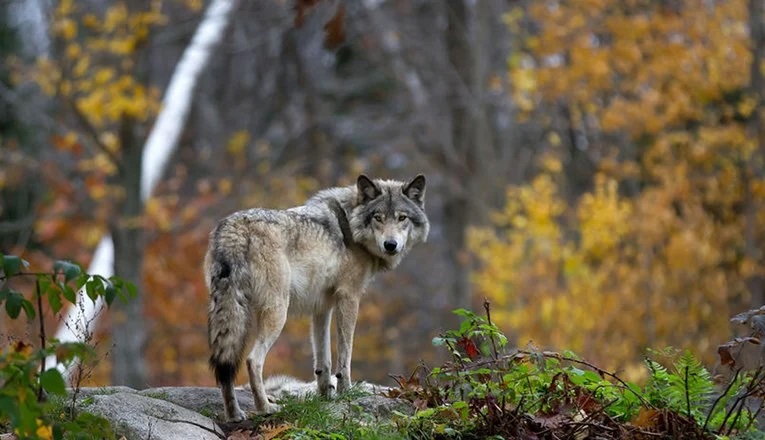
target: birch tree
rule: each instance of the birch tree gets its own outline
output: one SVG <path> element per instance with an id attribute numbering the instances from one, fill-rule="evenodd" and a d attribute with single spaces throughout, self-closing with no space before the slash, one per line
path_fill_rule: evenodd
<path id="1" fill-rule="evenodd" d="M 162 102 L 162 108 L 145 143 L 140 143 L 134 134 L 134 120 L 124 117 L 120 123 L 120 139 L 126 159 L 118 178 L 124 186 L 126 195 L 121 214 L 124 220 L 141 214 L 144 205 L 159 181 L 168 162 L 177 148 L 180 136 L 187 119 L 196 86 L 212 55 L 223 39 L 239 0 L 215 0 L 210 3 L 190 43 L 184 52 L 175 69 Z M 113 340 L 115 347 L 112 358 L 113 367 L 112 382 L 140 388 L 146 386 L 146 371 L 141 350 L 145 341 L 145 320 L 142 313 L 142 301 L 140 296 L 116 313 L 122 313 L 113 329 Z M 101 239 L 89 268 L 89 272 L 107 277 L 115 274 L 135 279 L 140 277 L 141 236 L 139 227 L 126 226 L 124 221 L 110 227 L 111 235 L 106 235 Z M 79 301 L 86 306 L 80 310 L 74 308 L 70 309 L 64 322 L 58 329 L 56 336 L 61 341 L 77 340 L 81 337 L 75 329 L 95 326 L 103 303 L 92 304 L 80 291 Z"/>

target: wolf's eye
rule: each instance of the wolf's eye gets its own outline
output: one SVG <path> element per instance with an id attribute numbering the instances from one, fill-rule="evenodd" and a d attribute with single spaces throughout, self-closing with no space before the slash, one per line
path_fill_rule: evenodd
<path id="1" fill-rule="evenodd" d="M 398 216 L 398 221 L 401 222 L 405 221 L 407 218 L 407 216 L 403 214 L 402 214 Z"/>
<path id="2" fill-rule="evenodd" d="M 379 222 L 383 222 L 383 218 L 381 214 L 375 214 L 373 217 L 375 221 Z"/>

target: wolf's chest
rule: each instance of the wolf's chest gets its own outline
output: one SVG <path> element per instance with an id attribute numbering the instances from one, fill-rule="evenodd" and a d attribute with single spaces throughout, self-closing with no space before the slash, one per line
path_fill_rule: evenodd
<path id="1" fill-rule="evenodd" d="M 329 256 L 320 261 L 312 259 L 297 261 L 290 265 L 290 310 L 297 313 L 308 312 L 324 307 L 329 292 L 337 284 L 339 263 L 334 256 Z"/>

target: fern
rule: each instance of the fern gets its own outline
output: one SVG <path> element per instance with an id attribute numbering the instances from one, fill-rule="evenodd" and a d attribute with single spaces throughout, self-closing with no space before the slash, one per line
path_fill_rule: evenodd
<path id="1" fill-rule="evenodd" d="M 702 425 L 706 417 L 704 410 L 707 406 L 714 391 L 714 385 L 711 375 L 696 357 L 687 350 L 673 363 L 671 371 L 654 360 L 647 359 L 646 363 L 651 373 L 650 381 L 646 388 L 646 396 L 650 402 L 658 407 L 667 408 L 690 417 Z"/>

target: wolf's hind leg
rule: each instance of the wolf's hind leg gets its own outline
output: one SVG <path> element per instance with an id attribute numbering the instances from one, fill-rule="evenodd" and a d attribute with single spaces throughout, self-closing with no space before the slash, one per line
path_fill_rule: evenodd
<path id="1" fill-rule="evenodd" d="M 271 306 L 260 311 L 256 318 L 256 332 L 253 347 L 246 362 L 250 384 L 253 395 L 255 407 L 258 414 L 271 414 L 279 411 L 279 406 L 269 401 L 263 382 L 263 367 L 266 355 L 281 332 L 286 320 L 288 306 L 285 302 Z"/>
<path id="2" fill-rule="evenodd" d="M 315 313 L 313 317 L 311 330 L 314 359 L 314 371 L 317 381 L 319 395 L 326 397 L 330 396 L 335 387 L 331 382 L 331 359 L 330 336 L 330 326 L 332 309 Z"/>
<path id="3" fill-rule="evenodd" d="M 224 402 L 224 407 L 225 417 L 227 422 L 238 422 L 243 421 L 246 417 L 245 413 L 241 409 L 239 405 L 235 394 L 233 381 L 219 384 L 221 388 Z"/>

